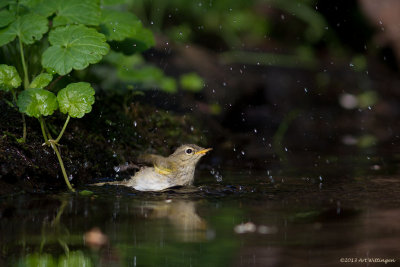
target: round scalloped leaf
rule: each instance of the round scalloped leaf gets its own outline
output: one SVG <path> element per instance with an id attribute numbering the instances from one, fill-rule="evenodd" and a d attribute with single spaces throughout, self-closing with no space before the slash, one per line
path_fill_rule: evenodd
<path id="1" fill-rule="evenodd" d="M 102 57 L 108 53 L 109 49 L 105 36 L 94 29 L 86 27 L 82 25 L 69 26 L 59 27 L 51 31 L 49 35 L 49 41 L 51 45 L 42 55 L 42 64 L 44 68 L 51 68 L 61 75 L 65 75 L 71 71 L 72 69 L 79 70 L 86 68 L 90 64 L 98 63 L 102 58 Z"/>
<path id="2" fill-rule="evenodd" d="M 16 36 L 16 35 L 11 29 L 10 31 L 10 26 L 6 28 L 0 30 L 0 46 L 2 46 L 14 40 Z"/>
<path id="3" fill-rule="evenodd" d="M 5 91 L 9 91 L 10 89 L 19 87 L 21 84 L 21 79 L 17 71 L 14 66 L 9 66 L 4 64 L 0 64 L 0 89 Z"/>
<path id="4" fill-rule="evenodd" d="M 48 17 L 55 13 L 55 16 L 51 24 L 55 27 L 70 24 L 81 24 L 97 26 L 100 22 L 101 11 L 100 8 L 99 1 L 95 0 L 27 0 L 22 1 L 22 5 L 26 6 L 32 11 L 43 16 Z"/>
<path id="5" fill-rule="evenodd" d="M 52 0 L 19 0 L 19 5 L 21 8 L 21 5 L 25 7 L 31 12 L 41 15 L 45 17 L 49 17 L 51 15 L 56 11 L 55 6 L 56 3 Z"/>
<path id="6" fill-rule="evenodd" d="M 79 24 L 92 25 L 96 26 L 99 25 L 100 21 L 101 12 L 100 8 L 99 1 L 87 0 L 67 0 L 69 1 L 52 0 L 52 6 L 54 6 L 56 11 L 56 16 L 53 21 L 53 26 L 58 26 L 70 24 Z"/>
<path id="7" fill-rule="evenodd" d="M 11 4 L 11 0 L 0 0 L 0 8 L 6 7 L 7 5 Z"/>
<path id="8" fill-rule="evenodd" d="M 137 17 L 131 13 L 125 12 L 115 11 L 117 10 L 102 9 L 101 23 L 100 25 L 102 33 L 106 36 L 107 40 L 121 41 L 127 38 L 131 38 L 135 36 L 137 29 L 142 27 L 141 23 Z"/>
<path id="9" fill-rule="evenodd" d="M 58 108 L 57 97 L 51 92 L 47 90 L 36 88 L 24 90 L 18 96 L 17 104 L 19 108 L 20 112 L 27 114 L 28 116 L 32 116 L 38 118 L 41 116 L 47 116 L 52 114 Z"/>
<path id="10" fill-rule="evenodd" d="M 92 106 L 95 100 L 94 96 L 95 92 L 89 83 L 83 82 L 74 83 L 70 84 L 65 88 L 59 91 L 57 97 L 59 103 L 60 111 L 63 113 L 68 113 L 68 115 L 75 118 L 79 118 L 84 117 L 85 113 L 89 113 L 92 109 Z"/>
<path id="11" fill-rule="evenodd" d="M 19 17 L 6 28 L 2 29 L 0 32 L 0 46 L 4 45 L 14 40 L 17 35 L 23 43 L 28 44 L 33 44 L 36 40 L 40 40 L 43 36 L 48 30 L 48 22 L 46 18 L 42 16 L 32 13 Z"/>
<path id="12" fill-rule="evenodd" d="M 15 17 L 10 11 L 6 10 L 1 10 L 0 13 L 0 27 L 4 27 L 11 23 L 11 22 L 15 20 Z"/>
<path id="13" fill-rule="evenodd" d="M 34 78 L 34 79 L 31 83 L 29 87 L 32 88 L 43 88 L 47 86 L 52 80 L 53 77 L 52 74 L 46 73 L 42 73 L 40 74 Z"/>

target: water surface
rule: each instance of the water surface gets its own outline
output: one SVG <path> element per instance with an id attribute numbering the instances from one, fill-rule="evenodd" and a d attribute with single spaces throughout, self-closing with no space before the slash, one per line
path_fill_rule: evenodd
<path id="1" fill-rule="evenodd" d="M 25 194 L 3 197 L 0 201 L 0 266 L 57 266 L 62 263 L 66 266 L 341 266 L 343 261 L 352 262 L 351 266 L 375 266 L 371 261 L 386 261 L 388 265 L 397 266 L 400 260 L 400 203 L 399 199 L 400 187 L 399 175 L 389 175 L 375 174 L 333 179 L 315 177 L 283 175 L 271 177 L 267 172 L 255 172 L 249 171 L 226 173 L 221 182 L 216 182 L 213 176 L 204 171 L 197 173 L 197 184 L 195 188 L 175 189 L 160 193 L 145 193 L 118 186 L 86 187 L 95 193 L 88 196 L 73 194 Z"/>

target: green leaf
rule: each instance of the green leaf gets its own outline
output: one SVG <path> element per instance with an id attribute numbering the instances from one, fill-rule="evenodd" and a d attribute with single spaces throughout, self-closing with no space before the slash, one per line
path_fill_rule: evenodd
<path id="1" fill-rule="evenodd" d="M 99 25 L 100 21 L 101 12 L 99 2 L 98 0 L 67 0 L 69 1 L 51 0 L 50 5 L 54 7 L 56 11 L 57 16 L 53 19 L 53 27 L 69 24 L 80 24 L 91 25 L 95 26 Z"/>
<path id="2" fill-rule="evenodd" d="M 1 10 L 0 13 L 0 27 L 2 27 L 6 26 L 11 23 L 11 22 L 15 20 L 15 18 L 13 14 L 10 11 L 6 10 Z"/>
<path id="3" fill-rule="evenodd" d="M 20 112 L 27 114 L 28 116 L 32 116 L 38 118 L 41 116 L 47 116 L 52 114 L 58 108 L 57 97 L 52 92 L 42 89 L 36 88 L 24 90 L 18 96 L 17 104 L 19 108 Z"/>
<path id="4" fill-rule="evenodd" d="M 131 38 L 124 39 L 122 42 L 112 41 L 110 44 L 114 51 L 120 52 L 120 51 L 126 54 L 140 53 L 149 49 L 155 45 L 155 40 L 152 32 L 146 28 L 140 27 L 136 29 L 136 31 L 135 35 Z"/>
<path id="5" fill-rule="evenodd" d="M 28 267 L 39 266 L 43 266 L 50 267 L 57 266 L 57 260 L 53 258 L 53 256 L 49 254 L 43 253 L 36 253 L 32 254 L 29 254 L 24 257 L 20 258 L 18 266 L 24 266 Z"/>
<path id="6" fill-rule="evenodd" d="M 117 72 L 119 78 L 124 81 L 136 83 L 140 83 L 145 85 L 145 87 L 149 87 L 156 86 L 159 80 L 160 82 L 164 76 L 162 71 L 158 68 L 153 66 L 144 66 L 140 68 L 128 68 L 120 67 L 118 70 L 118 74 Z"/>
<path id="7" fill-rule="evenodd" d="M 160 82 L 160 87 L 164 92 L 171 93 L 176 93 L 177 91 L 177 87 L 176 80 L 174 78 L 168 77 L 164 77 Z"/>
<path id="8" fill-rule="evenodd" d="M 104 6 L 109 5 L 113 5 L 124 4 L 128 2 L 130 0 L 101 0 L 101 5 Z"/>
<path id="9" fill-rule="evenodd" d="M 41 89 L 45 87 L 51 82 L 53 77 L 51 74 L 47 73 L 42 73 L 40 74 L 34 78 L 34 79 L 31 83 L 29 87 L 32 88 L 41 88 Z"/>
<path id="10" fill-rule="evenodd" d="M 94 194 L 94 192 L 89 190 L 83 190 L 78 193 L 82 196 L 90 196 Z"/>
<path id="11" fill-rule="evenodd" d="M 68 256 L 63 255 L 60 257 L 58 266 L 61 267 L 65 267 L 69 266 L 74 267 L 82 266 L 89 267 L 94 266 L 90 258 L 83 253 L 82 251 L 79 250 L 70 252 Z"/>
<path id="12" fill-rule="evenodd" d="M 45 17 L 49 17 L 51 15 L 55 12 L 56 12 L 56 4 L 57 3 L 52 0 L 20 0 L 18 5 L 22 5 L 26 7 L 32 12 L 34 12 Z"/>
<path id="13" fill-rule="evenodd" d="M 2 8 L 12 3 L 13 2 L 15 1 L 9 0 L 0 0 L 0 8 Z"/>
<path id="14" fill-rule="evenodd" d="M 107 40 L 121 41 L 127 38 L 130 38 L 135 36 L 137 29 L 142 28 L 142 25 L 138 18 L 132 13 L 116 11 L 116 10 L 103 9 L 102 12 L 100 28 L 101 26 L 101 32 L 106 35 Z"/>
<path id="15" fill-rule="evenodd" d="M 98 63 L 104 55 L 108 53 L 109 47 L 103 34 L 99 33 L 94 29 L 86 27 L 82 25 L 76 25 L 70 26 L 59 27 L 51 31 L 49 35 L 49 41 L 51 45 L 42 55 L 42 67 L 54 69 L 58 74 L 63 75 L 69 73 L 72 69 L 79 70 L 86 68 L 90 64 Z"/>
<path id="16" fill-rule="evenodd" d="M 0 46 L 4 45 L 14 40 L 18 36 L 24 44 L 33 44 L 36 40 L 40 40 L 47 31 L 48 29 L 48 22 L 46 18 L 42 16 L 35 14 L 31 13 L 26 15 L 19 17 L 6 28 L 1 30 L 0 31 Z"/>
<path id="17" fill-rule="evenodd" d="M 11 29 L 10 31 L 10 27 L 6 27 L 8 28 L 2 29 L 0 31 L 0 46 L 2 46 L 14 40 L 16 36 L 16 35 Z"/>
<path id="18" fill-rule="evenodd" d="M 83 117 L 85 113 L 89 113 L 92 109 L 92 106 L 95 100 L 94 96 L 95 92 L 93 88 L 91 87 L 89 83 L 83 82 L 74 83 L 70 84 L 65 88 L 59 91 L 57 97 L 59 104 L 61 113 L 68 113 L 71 117 L 78 118 Z"/>
<path id="19" fill-rule="evenodd" d="M 198 74 L 194 73 L 188 73 L 190 74 L 185 74 L 180 77 L 180 83 L 183 89 L 194 92 L 198 92 L 201 91 L 204 86 L 204 81 Z"/>
<path id="20" fill-rule="evenodd" d="M 134 46 L 136 45 L 137 49 L 144 49 L 141 51 L 144 51 L 154 46 L 155 45 L 155 41 L 153 33 L 148 29 L 142 27 L 138 29 L 137 30 L 135 35 L 133 38 L 135 41 L 136 42 Z"/>
<path id="21" fill-rule="evenodd" d="M 64 1 L 56 0 L 23 0 L 22 5 L 26 6 L 32 11 L 43 16 L 48 17 L 55 13 L 56 15 L 53 20 L 52 24 L 54 27 L 72 24 L 82 24 L 95 26 L 99 25 L 101 13 L 99 1 L 97 0 L 62 0 Z"/>
<path id="22" fill-rule="evenodd" d="M 36 40 L 40 40 L 43 36 L 48 30 L 48 22 L 46 18 L 42 16 L 34 14 L 28 14 L 18 18 L 14 23 L 10 24 L 14 30 L 16 34 L 20 38 L 23 43 L 28 44 L 33 44 Z"/>
<path id="23" fill-rule="evenodd" d="M 9 66 L 4 64 L 0 64 L 0 89 L 5 91 L 9 91 L 10 89 L 19 87 L 21 84 L 21 79 L 17 71 L 14 66 Z"/>

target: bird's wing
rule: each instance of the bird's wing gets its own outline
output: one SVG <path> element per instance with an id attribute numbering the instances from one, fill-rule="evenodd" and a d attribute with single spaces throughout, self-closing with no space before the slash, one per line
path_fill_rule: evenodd
<path id="1" fill-rule="evenodd" d="M 176 164 L 172 161 L 167 158 L 161 157 L 163 159 L 159 159 L 154 162 L 154 167 L 157 172 L 161 174 L 168 175 L 175 171 L 176 169 Z"/>
<path id="2" fill-rule="evenodd" d="M 165 157 L 157 155 L 151 154 L 147 154 L 140 156 L 140 160 L 147 163 L 152 164 L 157 172 L 161 174 L 167 175 L 172 173 L 176 168 L 176 163 L 175 165 L 172 161 Z"/>

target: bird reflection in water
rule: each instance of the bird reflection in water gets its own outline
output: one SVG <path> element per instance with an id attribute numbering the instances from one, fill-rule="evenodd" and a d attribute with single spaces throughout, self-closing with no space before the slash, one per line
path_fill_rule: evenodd
<path id="1" fill-rule="evenodd" d="M 196 209 L 196 204 L 194 201 L 182 200 L 175 200 L 167 199 L 169 200 L 148 203 L 145 207 L 151 209 L 149 217 L 151 219 L 158 219 L 165 218 L 179 231 L 174 231 L 180 241 L 189 242 L 204 241 L 210 239 L 214 237 L 213 231 L 207 229 L 207 225 L 206 221 L 197 214 Z"/>

